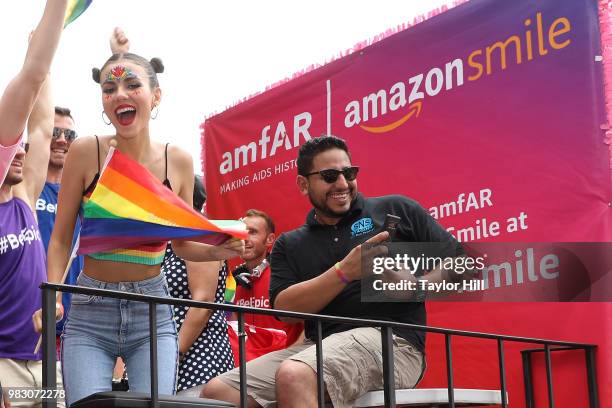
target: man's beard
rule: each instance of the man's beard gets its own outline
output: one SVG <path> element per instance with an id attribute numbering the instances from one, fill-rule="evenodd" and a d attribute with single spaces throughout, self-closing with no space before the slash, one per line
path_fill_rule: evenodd
<path id="1" fill-rule="evenodd" d="M 14 186 L 22 182 L 23 180 L 23 175 L 21 174 L 11 174 L 11 173 L 10 169 L 2 185 L 5 185 Z"/>
<path id="2" fill-rule="evenodd" d="M 61 170 L 63 169 L 65 160 L 58 160 L 56 161 L 52 159 L 50 159 L 48 167 L 57 170 Z"/>
<path id="3" fill-rule="evenodd" d="M 50 154 L 49 163 L 49 167 L 59 170 L 63 169 L 67 155 L 67 152 L 62 155 L 58 154 L 56 154 L 60 157 L 54 157 L 55 152 L 51 151 Z"/>
<path id="4" fill-rule="evenodd" d="M 315 209 L 315 214 L 319 214 L 331 218 L 341 218 L 348 213 L 350 207 L 345 211 L 340 212 L 332 210 L 326 203 L 327 195 L 325 197 L 322 201 L 322 203 L 317 202 L 313 196 L 313 195 L 309 190 L 308 197 L 312 205 Z M 354 200 L 356 196 L 353 188 L 349 188 L 349 194 L 351 205 Z"/>
<path id="5" fill-rule="evenodd" d="M 249 255 L 245 253 L 242 257 L 243 260 L 249 262 L 247 261 L 252 261 L 260 258 L 264 258 L 266 253 L 266 251 L 258 252 L 256 250 L 252 250 L 252 254 L 250 257 Z"/>

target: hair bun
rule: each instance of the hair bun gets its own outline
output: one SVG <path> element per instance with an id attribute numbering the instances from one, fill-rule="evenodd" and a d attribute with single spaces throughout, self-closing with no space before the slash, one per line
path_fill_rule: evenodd
<path id="1" fill-rule="evenodd" d="M 99 84 L 100 82 L 100 77 L 101 73 L 100 69 L 96 68 L 92 68 L 92 77 L 95 82 Z"/>
<path id="2" fill-rule="evenodd" d="M 164 66 L 162 61 L 158 58 L 152 58 L 150 61 L 151 66 L 152 66 L 155 73 L 163 73 L 164 71 Z"/>

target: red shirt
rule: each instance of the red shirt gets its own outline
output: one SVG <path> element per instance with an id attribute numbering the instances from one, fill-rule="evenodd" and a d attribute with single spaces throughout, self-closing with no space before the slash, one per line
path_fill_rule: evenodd
<path id="1" fill-rule="evenodd" d="M 239 285 L 236 286 L 235 298 L 234 301 L 236 305 L 241 306 L 264 308 L 270 308 L 269 292 L 270 272 L 270 267 L 268 266 L 259 277 L 252 276 L 248 279 L 252 282 L 252 288 L 248 289 Z M 271 328 L 285 331 L 287 335 L 287 347 L 293 344 L 299 337 L 303 329 L 303 323 L 290 324 L 278 320 L 273 316 L 257 314 L 244 314 L 245 322 L 253 326 L 265 328 Z"/>

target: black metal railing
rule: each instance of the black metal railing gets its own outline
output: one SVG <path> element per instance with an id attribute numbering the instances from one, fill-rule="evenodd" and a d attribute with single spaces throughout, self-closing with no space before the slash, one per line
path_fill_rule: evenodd
<path id="1" fill-rule="evenodd" d="M 159 399 L 157 387 L 157 365 L 156 304 L 176 305 L 234 312 L 238 315 L 238 326 L 241 406 L 247 407 L 246 378 L 246 366 L 244 312 L 315 321 L 316 325 L 317 386 L 319 407 L 325 407 L 323 371 L 322 321 L 330 321 L 357 326 L 381 327 L 383 361 L 383 387 L 385 407 L 395 407 L 393 347 L 392 328 L 407 328 L 427 332 L 443 334 L 445 338 L 448 396 L 450 408 L 455 408 L 451 337 L 457 336 L 488 339 L 497 341 L 501 397 L 502 408 L 508 407 L 504 352 L 504 342 L 516 342 L 542 345 L 542 348 L 532 349 L 522 351 L 523 370 L 525 382 L 526 406 L 533 407 L 533 386 L 530 355 L 536 352 L 544 352 L 545 358 L 549 407 L 554 407 L 551 352 L 562 350 L 584 350 L 588 391 L 590 408 L 599 408 L 595 359 L 597 345 L 535 338 L 501 335 L 395 322 L 332 316 L 256 308 L 165 297 L 153 296 L 103 289 L 98 289 L 69 285 L 42 283 L 41 287 L 43 294 L 43 388 L 56 388 L 55 317 L 56 291 L 123 299 L 144 302 L 149 304 L 151 375 L 151 407 L 159 408 Z M 57 407 L 55 400 L 46 400 L 42 403 L 45 408 Z"/>

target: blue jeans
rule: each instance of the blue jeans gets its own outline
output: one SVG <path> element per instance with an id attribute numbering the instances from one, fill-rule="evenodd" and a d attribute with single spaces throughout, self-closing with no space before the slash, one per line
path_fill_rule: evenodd
<path id="1" fill-rule="evenodd" d="M 78 294 L 73 294 L 70 312 L 64 328 L 61 354 L 67 406 L 93 393 L 111 390 L 113 370 L 117 357 L 123 357 L 128 372 L 130 391 L 150 393 L 150 344 L 148 308 L 147 303 Z M 159 394 L 173 395 L 175 391 L 177 372 L 178 350 L 177 333 L 170 305 L 157 304 L 157 341 Z M 168 296 L 168 291 L 164 275 L 136 282 L 107 283 L 95 280 L 87 276 L 82 272 L 77 280 L 79 286 L 123 291 L 158 296 Z"/>

